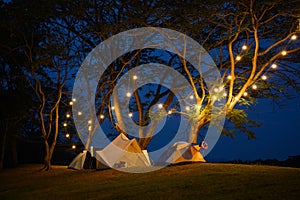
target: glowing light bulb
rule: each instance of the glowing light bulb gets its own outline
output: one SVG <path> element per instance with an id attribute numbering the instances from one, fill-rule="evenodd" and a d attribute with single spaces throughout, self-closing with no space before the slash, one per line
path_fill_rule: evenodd
<path id="1" fill-rule="evenodd" d="M 138 78 L 135 74 L 133 77 L 133 80 L 137 80 Z"/>
<path id="2" fill-rule="evenodd" d="M 193 98 L 194 100 L 194 96 L 192 94 L 189 98 L 192 100 Z"/>
<path id="3" fill-rule="evenodd" d="M 243 95 L 244 97 L 248 96 L 248 93 L 246 92 L 245 91 Z"/>
<path id="4" fill-rule="evenodd" d="M 79 111 L 78 114 L 79 116 L 82 115 L 82 112 Z"/>
<path id="5" fill-rule="evenodd" d="M 74 98 L 71 100 L 74 102 L 76 102 L 76 99 Z"/>
<path id="6" fill-rule="evenodd" d="M 102 113 L 100 116 L 100 119 L 104 119 L 105 117 Z"/>
<path id="7" fill-rule="evenodd" d="M 262 80 L 266 80 L 267 78 L 268 77 L 264 75 L 260 78 L 262 78 Z"/>
<path id="8" fill-rule="evenodd" d="M 111 110 L 114 110 L 116 108 L 113 106 L 112 105 Z"/>
<path id="9" fill-rule="evenodd" d="M 76 149 L 76 145 L 72 145 L 72 149 Z"/>
<path id="10" fill-rule="evenodd" d="M 73 102 L 71 101 L 70 100 L 69 105 L 73 105 Z"/>
<path id="11" fill-rule="evenodd" d="M 284 56 L 287 55 L 287 51 L 284 50 L 280 53 Z"/>
<path id="12" fill-rule="evenodd" d="M 128 116 L 131 117 L 134 115 L 131 113 L 129 113 Z"/>
<path id="13" fill-rule="evenodd" d="M 220 90 L 218 88 L 214 88 L 214 92 L 218 92 Z"/>
<path id="14" fill-rule="evenodd" d="M 67 123 L 64 123 L 63 126 L 66 127 L 67 125 Z"/>
<path id="15" fill-rule="evenodd" d="M 242 47 L 242 50 L 246 50 L 247 48 L 246 44 L 245 46 L 244 44 Z"/>
<path id="16" fill-rule="evenodd" d="M 158 108 L 161 108 L 159 109 L 163 108 L 163 104 L 158 104 Z"/>
<path id="17" fill-rule="evenodd" d="M 69 118 L 70 118 L 70 114 L 66 114 L 66 117 Z"/>
<path id="18" fill-rule="evenodd" d="M 189 108 L 191 107 L 187 106 L 184 108 L 188 111 L 191 109 Z"/>
<path id="19" fill-rule="evenodd" d="M 65 136 L 66 138 L 70 138 L 70 134 L 68 132 Z"/>
<path id="20" fill-rule="evenodd" d="M 220 92 L 224 90 L 224 87 L 222 86 L 220 86 L 219 89 Z"/>
<path id="21" fill-rule="evenodd" d="M 196 105 L 197 110 L 198 109 L 201 109 L 201 105 Z"/>
<path id="22" fill-rule="evenodd" d="M 237 56 L 236 59 L 238 61 L 242 60 L 241 59 L 241 56 Z"/>
<path id="23" fill-rule="evenodd" d="M 228 80 L 231 80 L 232 78 L 231 74 L 230 76 L 229 74 L 227 77 Z"/>
<path id="24" fill-rule="evenodd" d="M 88 124 L 91 124 L 92 122 L 92 120 L 88 120 Z"/>
<path id="25" fill-rule="evenodd" d="M 168 112 L 169 115 L 173 113 L 172 112 L 170 109 Z"/>
<path id="26" fill-rule="evenodd" d="M 293 35 L 291 38 L 291 40 L 296 40 L 297 39 L 297 35 Z"/>
<path id="27" fill-rule="evenodd" d="M 224 97 L 227 97 L 227 93 L 225 91 L 223 94 Z"/>
<path id="28" fill-rule="evenodd" d="M 256 90 L 258 88 L 257 85 L 254 84 L 252 87 L 252 89 Z"/>
<path id="29" fill-rule="evenodd" d="M 127 92 L 126 95 L 127 97 L 131 97 L 131 93 L 129 92 Z"/>
<path id="30" fill-rule="evenodd" d="M 88 129 L 90 132 L 92 130 L 92 126 L 89 126 Z"/>
<path id="31" fill-rule="evenodd" d="M 276 69 L 277 67 L 277 65 L 276 64 L 272 64 L 271 67 L 271 68 Z"/>

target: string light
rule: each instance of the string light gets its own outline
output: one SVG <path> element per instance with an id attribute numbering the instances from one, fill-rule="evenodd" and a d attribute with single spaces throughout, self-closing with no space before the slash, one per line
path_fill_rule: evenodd
<path id="1" fill-rule="evenodd" d="M 71 100 L 74 102 L 76 102 L 76 99 L 74 98 Z"/>
<path id="2" fill-rule="evenodd" d="M 271 67 L 271 68 L 276 69 L 277 67 L 277 65 L 276 64 L 272 64 Z"/>
<path id="3" fill-rule="evenodd" d="M 244 97 L 248 96 L 248 93 L 246 92 L 245 91 L 243 95 Z"/>
<path id="4" fill-rule="evenodd" d="M 113 106 L 112 105 L 111 110 L 114 110 L 116 108 Z"/>
<path id="5" fill-rule="evenodd" d="M 127 97 L 131 97 L 131 93 L 129 92 L 127 92 L 126 95 Z"/>
<path id="6" fill-rule="evenodd" d="M 79 111 L 78 114 L 79 116 L 82 115 L 82 112 Z"/>
<path id="7" fill-rule="evenodd" d="M 201 105 L 196 105 L 196 107 L 199 111 L 201 109 Z"/>
<path id="8" fill-rule="evenodd" d="M 70 114 L 66 114 L 66 117 L 69 118 L 70 118 Z"/>
<path id="9" fill-rule="evenodd" d="M 244 44 L 242 47 L 242 50 L 246 50 L 247 48 L 246 44 L 245 46 Z"/>
<path id="10" fill-rule="evenodd" d="M 92 120 L 88 120 L 88 124 L 91 124 L 92 122 Z"/>
<path id="11" fill-rule="evenodd" d="M 65 136 L 66 138 L 70 138 L 70 134 L 68 132 Z"/>
<path id="12" fill-rule="evenodd" d="M 89 126 L 88 129 L 90 132 L 92 130 L 92 126 Z"/>
<path id="13" fill-rule="evenodd" d="M 191 107 L 187 106 L 185 107 L 186 111 L 189 111 L 191 109 L 189 108 Z"/>
<path id="14" fill-rule="evenodd" d="M 131 113 L 129 113 L 128 116 L 131 117 L 134 115 Z"/>
<path id="15" fill-rule="evenodd" d="M 67 123 L 64 123 L 63 126 L 66 127 L 67 125 Z"/>
<path id="16" fill-rule="evenodd" d="M 73 102 L 71 101 L 70 100 L 69 105 L 73 105 Z"/>
<path id="17" fill-rule="evenodd" d="M 158 108 L 161 108 L 159 109 L 163 108 L 163 104 L 158 104 Z"/>
<path id="18" fill-rule="evenodd" d="M 287 55 L 287 51 L 284 50 L 280 53 L 284 56 Z"/>
<path id="19" fill-rule="evenodd" d="M 168 112 L 169 115 L 173 113 L 172 112 L 170 109 Z"/>
<path id="20" fill-rule="evenodd" d="M 218 93 L 217 92 L 220 90 L 218 88 L 214 88 L 214 92 Z"/>
<path id="21" fill-rule="evenodd" d="M 104 119 L 105 117 L 102 113 L 100 116 L 101 119 Z"/>
<path id="22" fill-rule="evenodd" d="M 72 149 L 76 149 L 76 145 L 72 145 Z"/>
<path id="23" fill-rule="evenodd" d="M 225 91 L 223 94 L 224 97 L 227 97 L 227 93 Z"/>
<path id="24" fill-rule="evenodd" d="M 252 87 L 252 89 L 256 90 L 258 88 L 257 85 L 254 84 Z"/>
<path id="25" fill-rule="evenodd" d="M 230 76 L 229 74 L 227 77 L 228 80 L 231 80 L 232 78 L 231 74 Z"/>
<path id="26" fill-rule="evenodd" d="M 133 77 L 133 80 L 137 80 L 138 78 L 135 74 Z"/>
<path id="27" fill-rule="evenodd" d="M 192 94 L 189 98 L 192 100 L 193 98 L 194 100 L 194 96 Z"/>
<path id="28" fill-rule="evenodd" d="M 241 59 L 241 56 L 237 56 L 236 59 L 238 61 L 242 60 Z"/>
<path id="29" fill-rule="evenodd" d="M 262 80 L 267 80 L 267 76 L 265 75 L 263 75 L 262 78 Z"/>
<path id="30" fill-rule="evenodd" d="M 297 38 L 296 34 L 295 36 L 294 34 L 291 38 L 291 40 L 296 40 Z"/>

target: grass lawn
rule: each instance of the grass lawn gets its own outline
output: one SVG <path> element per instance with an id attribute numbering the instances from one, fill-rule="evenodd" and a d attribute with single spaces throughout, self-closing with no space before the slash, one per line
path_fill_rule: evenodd
<path id="1" fill-rule="evenodd" d="M 52 170 L 47 172 L 39 172 L 41 165 L 25 165 L 15 169 L 8 169 L 0 172 L 0 199 L 55 199 L 59 200 L 68 199 L 169 199 L 300 199 L 300 169 L 268 166 L 228 164 L 210 164 L 197 163 L 169 167 L 153 172 L 141 174 L 133 174 L 125 173 L 110 169 L 101 171 L 89 170 L 78 171 L 69 169 L 63 166 L 54 166 Z"/>

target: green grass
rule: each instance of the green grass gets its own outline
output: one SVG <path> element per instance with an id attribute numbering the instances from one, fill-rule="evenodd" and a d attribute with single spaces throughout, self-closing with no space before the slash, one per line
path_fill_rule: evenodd
<path id="1" fill-rule="evenodd" d="M 68 199 L 173 199 L 300 199 L 300 169 L 268 166 L 225 164 L 204 164 L 199 163 L 168 167 L 158 171 L 142 174 L 133 174 L 125 173 L 110 169 L 101 171 L 89 170 L 76 171 L 57 166 L 50 171 L 46 172 L 38 172 L 41 166 L 37 165 L 23 166 L 16 169 L 5 170 L 0 173 L 0 199 L 55 199 L 59 200 Z"/>

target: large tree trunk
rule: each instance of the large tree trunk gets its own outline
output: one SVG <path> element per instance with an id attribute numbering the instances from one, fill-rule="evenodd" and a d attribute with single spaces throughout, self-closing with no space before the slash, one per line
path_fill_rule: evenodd
<path id="1" fill-rule="evenodd" d="M 46 171 L 50 169 L 51 167 L 51 162 L 49 145 L 47 140 L 45 140 L 44 143 L 45 151 L 44 162 L 44 166 L 42 170 L 46 170 Z"/>

